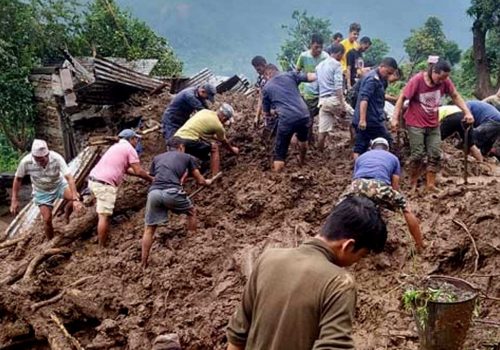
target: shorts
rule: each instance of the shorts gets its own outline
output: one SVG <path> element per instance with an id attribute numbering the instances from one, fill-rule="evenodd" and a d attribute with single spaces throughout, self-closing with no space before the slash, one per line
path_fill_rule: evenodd
<path id="1" fill-rule="evenodd" d="M 441 158 L 441 140 L 440 127 L 430 127 L 424 128 L 408 126 L 407 127 L 410 146 L 410 162 L 412 168 L 418 168 L 427 156 L 427 170 L 433 172 L 438 172 L 439 170 Z"/>
<path id="2" fill-rule="evenodd" d="M 332 96 L 328 97 L 319 99 L 319 133 L 325 133 L 333 131 L 336 117 L 339 118 L 340 116 L 340 102 L 336 96 Z M 345 107 L 346 115 L 352 117 L 353 113 L 352 109 L 349 105 L 345 103 Z"/>
<path id="3" fill-rule="evenodd" d="M 483 155 L 487 155 L 492 148 L 495 143 L 497 139 L 500 139 L 500 122 L 496 121 L 488 121 L 473 129 L 472 134 L 472 143 L 478 147 Z"/>
<path id="4" fill-rule="evenodd" d="M 203 162 L 209 161 L 212 147 L 210 143 L 202 140 L 197 140 L 181 139 L 185 147 L 185 153 L 189 154 L 197 158 Z"/>
<path id="5" fill-rule="evenodd" d="M 355 142 L 353 150 L 354 153 L 361 154 L 369 150 L 371 141 L 379 137 L 385 138 L 389 143 L 390 147 L 392 147 L 393 140 L 391 135 L 383 123 L 376 126 L 368 127 L 364 130 L 359 129 L 356 125 L 352 125 L 356 131 L 355 134 Z"/>
<path id="6" fill-rule="evenodd" d="M 96 208 L 96 212 L 101 215 L 112 216 L 115 204 L 117 195 L 117 188 L 114 186 L 93 181 L 89 179 L 88 185 L 89 189 L 95 197 L 97 201 Z"/>
<path id="7" fill-rule="evenodd" d="M 44 205 L 45 206 L 53 207 L 54 203 L 57 199 L 64 199 L 64 193 L 66 189 L 69 186 L 67 182 L 63 180 L 57 186 L 54 190 L 50 191 L 43 191 L 33 190 L 33 200 L 35 205 L 40 206 Z"/>
<path id="8" fill-rule="evenodd" d="M 157 189 L 151 190 L 148 194 L 145 215 L 145 226 L 154 226 L 164 224 L 168 221 L 168 212 L 169 210 L 177 214 L 190 214 L 193 207 L 193 205 L 191 201 L 183 190 L 178 188 L 163 189 L 165 190 Z"/>
<path id="9" fill-rule="evenodd" d="M 288 149 L 293 135 L 297 133 L 297 139 L 301 142 L 305 142 L 308 140 L 309 126 L 309 118 L 303 118 L 290 123 L 284 122 L 281 120 L 278 121 L 277 131 L 275 144 L 274 161 L 285 161 L 287 157 Z"/>
<path id="10" fill-rule="evenodd" d="M 404 196 L 399 192 L 395 190 L 389 185 L 381 181 L 372 179 L 355 179 L 346 191 L 341 195 L 340 200 L 341 201 L 347 197 L 352 196 L 364 196 L 374 201 L 379 206 L 394 211 L 401 210 L 405 211 L 407 207 L 407 202 Z"/>

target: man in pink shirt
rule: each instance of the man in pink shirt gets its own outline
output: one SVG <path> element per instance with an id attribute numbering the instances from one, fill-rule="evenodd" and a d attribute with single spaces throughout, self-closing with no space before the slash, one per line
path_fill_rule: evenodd
<path id="1" fill-rule="evenodd" d="M 399 116 L 405 100 L 409 100 L 409 106 L 404 116 L 408 133 L 410 145 L 410 179 L 412 191 L 416 191 L 417 184 L 424 159 L 427 157 L 426 182 L 426 190 L 432 192 L 438 191 L 435 184 L 436 175 L 439 170 L 441 155 L 441 141 L 438 112 L 442 96 L 449 95 L 455 104 L 464 112 L 464 122 L 473 123 L 474 119 L 466 104 L 449 78 L 451 67 L 449 63 L 440 59 L 435 63 L 430 63 L 427 71 L 419 73 L 412 77 L 405 87 L 396 104 L 392 120 L 392 130 L 396 133 L 399 126 Z"/>
<path id="2" fill-rule="evenodd" d="M 140 177 L 150 182 L 154 180 L 140 165 L 140 161 L 135 148 L 140 137 L 132 129 L 124 129 L 119 134 L 120 141 L 109 148 L 89 174 L 89 188 L 97 200 L 96 210 L 98 214 L 98 225 L 97 229 L 99 244 L 104 247 L 106 243 L 109 223 L 109 216 L 112 215 L 117 194 L 117 189 L 123 180 L 125 173 L 131 175 Z"/>

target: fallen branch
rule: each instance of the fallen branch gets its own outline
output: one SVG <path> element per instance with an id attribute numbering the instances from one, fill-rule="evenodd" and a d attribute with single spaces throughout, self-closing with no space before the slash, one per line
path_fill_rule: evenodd
<path id="1" fill-rule="evenodd" d="M 51 298 L 34 304 L 30 307 L 33 312 L 41 308 L 46 306 L 57 302 L 63 298 L 69 288 L 77 286 L 90 279 L 96 277 L 94 276 L 89 276 L 82 278 L 70 284 L 66 287 L 64 288 L 62 292 Z"/>
<path id="2" fill-rule="evenodd" d="M 492 321 L 488 320 L 484 320 L 476 319 L 474 320 L 472 320 L 476 323 L 480 323 L 493 325 L 498 326 L 500 327 L 500 322 Z"/>
<path id="3" fill-rule="evenodd" d="M 34 273 L 38 265 L 44 260 L 53 255 L 60 254 L 66 254 L 70 252 L 66 249 L 58 248 L 51 248 L 47 250 L 34 257 L 29 264 L 23 277 L 23 281 L 26 281 L 30 279 Z"/>
<path id="4" fill-rule="evenodd" d="M 28 238 L 27 236 L 23 236 L 25 237 L 21 237 L 14 239 L 8 240 L 0 244 L 0 249 L 3 249 L 14 245 Z"/>
<path id="5" fill-rule="evenodd" d="M 464 223 L 456 219 L 453 219 L 452 222 L 461 227 L 468 235 L 472 243 L 476 256 L 474 265 L 474 269 L 473 273 L 476 273 L 478 269 L 479 259 L 480 255 L 478 250 L 477 247 L 475 240 L 467 227 Z"/>
<path id="6" fill-rule="evenodd" d="M 70 335 L 66 328 L 65 328 L 63 324 L 57 317 L 54 313 L 50 313 L 50 317 L 54 323 L 58 326 L 64 335 L 74 347 L 78 350 L 85 350 L 82 345 L 81 345 L 77 339 Z"/>

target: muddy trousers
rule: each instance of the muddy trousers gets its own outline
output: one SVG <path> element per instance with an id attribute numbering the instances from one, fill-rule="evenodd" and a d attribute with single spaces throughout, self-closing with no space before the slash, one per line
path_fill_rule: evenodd
<path id="1" fill-rule="evenodd" d="M 441 142 L 440 127 L 430 127 L 424 128 L 408 126 L 407 128 L 410 146 L 410 169 L 420 169 L 426 158 L 427 160 L 427 172 L 437 173 L 440 169 L 441 155 Z"/>

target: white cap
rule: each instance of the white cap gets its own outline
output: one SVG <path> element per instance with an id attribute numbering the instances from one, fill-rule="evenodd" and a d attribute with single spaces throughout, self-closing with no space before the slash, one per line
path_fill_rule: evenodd
<path id="1" fill-rule="evenodd" d="M 372 149 L 376 144 L 383 145 L 388 149 L 389 149 L 389 145 L 388 141 L 384 138 L 383 137 L 379 137 L 371 141 L 371 147 Z"/>
<path id="2" fill-rule="evenodd" d="M 34 139 L 32 146 L 31 153 L 33 156 L 38 157 L 43 157 L 47 155 L 48 155 L 49 151 L 47 144 L 44 140 L 36 139 Z"/>

